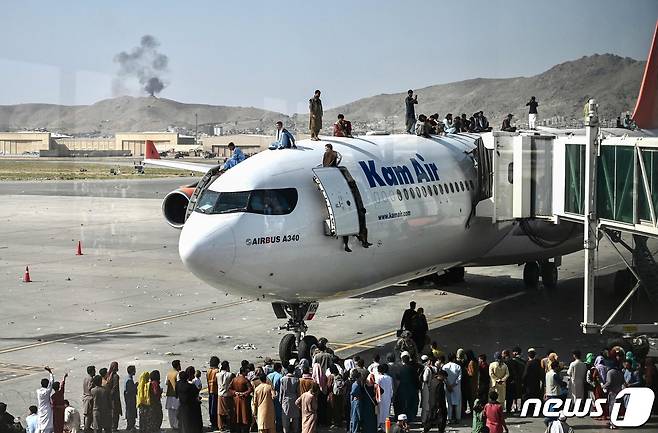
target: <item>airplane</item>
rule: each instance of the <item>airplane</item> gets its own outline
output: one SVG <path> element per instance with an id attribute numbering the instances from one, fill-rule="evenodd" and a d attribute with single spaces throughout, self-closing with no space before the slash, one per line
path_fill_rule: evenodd
<path id="1" fill-rule="evenodd" d="M 148 141 L 144 163 L 190 170 L 204 174 L 198 183 L 172 191 L 163 199 L 162 210 L 167 223 L 180 230 L 179 253 L 183 264 L 196 276 L 211 286 L 272 304 L 276 318 L 288 320 L 281 328 L 290 331 L 280 341 L 279 356 L 283 363 L 294 357 L 308 358 L 317 339 L 309 333 L 306 322 L 313 319 L 322 300 L 352 296 L 443 272 L 456 281 L 464 278 L 464 267 L 524 264 L 523 279 L 527 287 L 535 287 L 540 279 L 549 288 L 557 285 L 560 257 L 582 249 L 582 226 L 564 221 L 557 224 L 540 220 L 495 222 L 475 215 L 476 204 L 491 194 L 486 152 L 480 134 L 460 133 L 426 138 L 413 135 L 369 135 L 350 138 L 320 136 L 320 141 L 298 140 L 296 149 L 264 150 L 224 172 L 219 166 L 162 160 L 152 142 Z M 634 118 L 638 125 L 658 128 L 657 40 L 655 34 Z M 321 167 L 326 143 L 330 143 L 341 158 L 339 167 Z M 353 251 L 345 251 L 345 238 Z"/>

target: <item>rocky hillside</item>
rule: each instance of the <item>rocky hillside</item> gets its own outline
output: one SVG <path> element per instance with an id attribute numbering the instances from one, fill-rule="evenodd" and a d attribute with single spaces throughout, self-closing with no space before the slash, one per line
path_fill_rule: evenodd
<path id="1" fill-rule="evenodd" d="M 58 131 L 70 133 L 86 133 L 97 132 L 110 135 L 116 132 L 137 131 L 161 131 L 172 125 L 194 129 L 195 123 L 195 113 L 197 113 L 199 124 L 219 124 L 238 129 L 251 129 L 261 127 L 270 128 L 276 120 L 288 117 L 282 114 L 251 107 L 233 107 L 183 103 L 168 99 L 153 97 L 134 97 L 124 96 L 116 98 L 104 100 L 88 106 L 65 106 L 46 104 L 22 104 L 7 106 L 0 106 L 0 130 L 10 131 L 25 128 L 45 128 L 51 131 Z"/>
<path id="2" fill-rule="evenodd" d="M 416 113 L 438 113 L 442 116 L 448 112 L 469 114 L 482 109 L 496 127 L 507 112 L 513 113 L 520 121 L 524 121 L 526 112 L 525 102 L 534 94 L 540 103 L 538 119 L 558 117 L 568 120 L 581 118 L 584 102 L 591 97 L 598 98 L 602 118 L 614 119 L 620 112 L 633 109 L 642 77 L 645 62 L 609 54 L 584 57 L 557 65 L 536 76 L 501 79 L 478 78 L 414 90 L 420 95 Z M 126 96 L 101 101 L 90 106 L 64 106 L 45 104 L 23 104 L 0 107 L 0 130 L 34 129 L 39 128 L 70 133 L 98 133 L 110 135 L 121 131 L 161 131 L 172 125 L 193 129 L 197 112 L 199 124 L 219 124 L 238 131 L 261 129 L 270 130 L 275 120 L 291 121 L 286 115 L 251 107 L 233 107 L 183 103 L 163 98 Z M 390 124 L 396 115 L 395 128 L 401 130 L 404 120 L 404 98 L 407 93 L 379 95 L 361 99 L 346 105 L 329 110 L 325 114 L 325 127 L 329 127 L 339 111 L 355 122 L 362 122 L 363 127 L 376 129 L 376 121 L 388 119 Z M 296 117 L 296 123 L 302 130 L 306 129 L 308 114 L 303 113 Z"/>
<path id="3" fill-rule="evenodd" d="M 583 103 L 593 96 L 598 100 L 602 118 L 614 119 L 622 111 L 633 109 L 641 82 L 645 62 L 609 54 L 589 56 L 557 65 L 547 71 L 535 76 L 500 79 L 479 78 L 416 89 L 419 96 L 416 114 L 423 113 L 427 114 L 438 113 L 443 116 L 447 113 L 466 113 L 470 116 L 473 112 L 481 110 L 497 125 L 508 112 L 524 120 L 527 112 L 525 104 L 531 95 L 536 96 L 540 104 L 538 118 L 543 119 L 561 115 L 567 119 L 582 117 Z M 333 120 L 338 112 L 344 113 L 348 118 L 359 121 L 374 120 L 399 115 L 396 125 L 402 125 L 404 118 L 404 103 L 405 93 L 383 94 L 359 100 L 326 112 L 326 117 Z"/>

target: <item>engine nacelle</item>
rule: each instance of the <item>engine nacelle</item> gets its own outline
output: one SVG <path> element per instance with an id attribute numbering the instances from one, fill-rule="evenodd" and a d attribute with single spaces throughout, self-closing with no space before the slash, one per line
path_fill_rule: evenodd
<path id="1" fill-rule="evenodd" d="M 168 224 L 177 229 L 182 229 L 185 223 L 188 205 L 191 197 L 195 190 L 195 187 L 182 187 L 170 192 L 164 197 L 162 204 L 162 212 Z"/>

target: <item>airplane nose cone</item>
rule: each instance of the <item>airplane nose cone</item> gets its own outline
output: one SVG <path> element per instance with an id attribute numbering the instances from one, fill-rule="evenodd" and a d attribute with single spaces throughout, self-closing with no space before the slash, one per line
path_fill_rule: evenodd
<path id="1" fill-rule="evenodd" d="M 234 232 L 232 228 L 235 221 L 234 215 L 202 215 L 193 213 L 188 219 L 182 229 L 179 241 L 179 254 L 184 265 L 196 276 L 211 285 L 221 287 L 223 282 L 234 263 L 236 253 Z"/>

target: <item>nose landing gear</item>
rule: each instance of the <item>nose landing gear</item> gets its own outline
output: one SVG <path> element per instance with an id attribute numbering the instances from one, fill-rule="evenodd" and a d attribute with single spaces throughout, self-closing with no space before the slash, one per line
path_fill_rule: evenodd
<path id="1" fill-rule="evenodd" d="M 279 347 L 279 355 L 281 362 L 285 365 L 292 359 L 310 359 L 313 349 L 318 346 L 318 341 L 314 336 L 306 334 L 308 328 L 305 323 L 306 320 L 312 320 L 316 314 L 319 304 L 316 302 L 294 303 L 272 303 L 273 309 L 277 318 L 282 319 L 288 318 L 287 323 L 278 329 L 292 331 L 282 338 Z"/>

